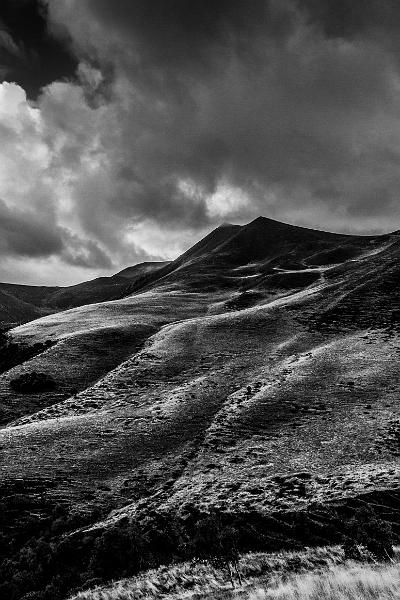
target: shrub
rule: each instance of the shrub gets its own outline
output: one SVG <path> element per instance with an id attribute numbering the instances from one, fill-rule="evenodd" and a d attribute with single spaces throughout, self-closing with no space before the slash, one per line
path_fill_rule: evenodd
<path id="1" fill-rule="evenodd" d="M 89 572 L 101 579 L 108 579 L 125 576 L 138 572 L 142 564 L 142 550 L 143 542 L 140 532 L 131 527 L 114 526 L 114 527 L 104 531 L 100 537 L 95 542 L 89 568 Z"/>
<path id="2" fill-rule="evenodd" d="M 57 386 L 52 376 L 44 373 L 34 371 L 29 373 L 25 373 L 10 381 L 10 385 L 13 390 L 19 393 L 37 393 L 51 391 Z"/>
<path id="3" fill-rule="evenodd" d="M 195 536 L 193 541 L 195 553 L 200 558 L 206 559 L 218 568 L 226 568 L 230 577 L 232 585 L 234 585 L 232 571 L 234 571 L 241 584 L 241 576 L 238 567 L 239 558 L 238 541 L 238 532 L 235 527 L 223 523 L 220 515 L 214 513 L 207 517 L 201 520 L 197 523 Z"/>
<path id="4" fill-rule="evenodd" d="M 46 342 L 39 342 L 32 345 L 29 345 L 13 341 L 12 337 L 4 330 L 0 330 L 0 373 L 3 373 L 16 366 L 44 352 L 56 343 L 48 339 Z"/>
<path id="5" fill-rule="evenodd" d="M 394 554 L 393 545 L 393 536 L 391 528 L 389 524 L 378 517 L 370 507 L 358 511 L 348 524 L 348 534 L 343 544 L 343 548 L 346 558 L 360 560 L 365 559 L 368 553 L 373 557 L 380 560 L 388 560 L 392 558 Z"/>
<path id="6" fill-rule="evenodd" d="M 7 345 L 8 341 L 7 330 L 5 329 L 0 329 L 0 348 L 4 347 Z"/>

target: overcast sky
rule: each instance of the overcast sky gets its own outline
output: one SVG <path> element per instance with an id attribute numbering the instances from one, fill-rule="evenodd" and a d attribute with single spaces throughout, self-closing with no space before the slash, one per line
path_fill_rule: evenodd
<path id="1" fill-rule="evenodd" d="M 141 261 L 173 258 L 222 222 L 245 223 L 260 215 L 296 224 L 343 232 L 383 232 L 400 229 L 400 1 L 388 0 L 0 0 L 0 281 L 65 285 L 112 272 Z"/>

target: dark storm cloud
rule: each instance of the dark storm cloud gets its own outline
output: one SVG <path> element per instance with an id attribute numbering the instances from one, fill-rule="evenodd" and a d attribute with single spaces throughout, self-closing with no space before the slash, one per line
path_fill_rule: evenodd
<path id="1" fill-rule="evenodd" d="M 299 5 L 306 13 L 311 22 L 318 25 L 327 36 L 349 38 L 360 36 L 382 34 L 387 35 L 399 33 L 400 25 L 400 6 L 398 0 L 298 0 Z"/>
<path id="2" fill-rule="evenodd" d="M 105 251 L 101 249 L 97 243 L 91 240 L 83 240 L 76 235 L 73 234 L 64 230 L 61 233 L 64 248 L 61 254 L 62 258 L 66 263 L 76 267 L 105 269 L 109 269 L 115 266 L 110 258 Z"/>
<path id="3" fill-rule="evenodd" d="M 352 203 L 359 205 L 363 194 L 376 186 L 376 195 L 386 185 L 381 176 L 384 172 L 389 186 L 400 184 L 397 176 L 378 160 L 384 151 L 392 154 L 395 171 L 400 160 L 399 152 L 389 131 L 398 120 L 397 83 L 398 73 L 393 54 L 388 53 L 388 40 L 378 41 L 383 31 L 396 32 L 399 10 L 394 3 L 367 1 L 257 0 L 206 1 L 164 0 L 82 0 L 72 4 L 75 10 L 57 12 L 67 22 L 78 54 L 113 68 L 116 86 L 124 94 L 120 136 L 115 146 L 105 142 L 108 154 L 121 173 L 135 170 L 136 183 L 129 182 L 109 209 L 131 216 L 201 226 L 213 223 L 205 199 L 216 190 L 222 180 L 245 189 L 252 197 L 252 204 L 244 209 L 243 218 L 266 210 L 265 196 L 275 197 L 286 212 L 305 201 L 309 210 L 313 202 L 324 207 L 325 213 L 353 213 Z M 190 180 L 196 190 L 188 200 L 177 184 Z M 371 213 L 368 200 L 365 204 L 365 216 Z"/>
<path id="4" fill-rule="evenodd" d="M 36 212 L 9 207 L 4 201 L 0 199 L 0 247 L 3 254 L 7 255 L 37 257 L 47 257 L 61 251 L 63 246 L 60 231 L 55 227 L 53 219 L 44 219 L 42 214 Z"/>
<path id="5" fill-rule="evenodd" d="M 29 97 L 35 98 L 43 86 L 61 77 L 70 77 L 74 74 L 76 67 L 76 61 L 67 49 L 66 40 L 58 40 L 47 31 L 46 10 L 39 0 L 1 0 L 0 5 L 0 77 L 8 81 L 15 81 L 24 88 Z"/>
<path id="6" fill-rule="evenodd" d="M 55 223 L 54 216 L 51 211 L 23 210 L 14 207 L 10 207 L 0 198 L 0 249 L 3 256 L 12 257 L 47 258 L 56 255 L 62 256 L 63 260 L 70 265 L 88 268 L 110 268 L 114 265 L 107 254 L 93 240 L 85 240 L 61 227 Z"/>
<path id="7" fill-rule="evenodd" d="M 193 68 L 196 62 L 199 68 L 208 67 L 217 57 L 219 48 L 242 50 L 244 55 L 251 49 L 248 44 L 248 37 L 259 34 L 277 39 L 286 37 L 293 28 L 291 11 L 271 9 L 269 0 L 252 0 L 251 4 L 240 0 L 193 0 L 189 2 L 182 0 L 154 0 L 148 3 L 141 0 L 118 0 L 112 3 L 108 0 L 89 0 L 87 6 L 94 18 L 109 30 L 115 28 L 137 47 L 140 53 L 139 62 L 144 61 L 156 68 L 163 65 L 168 69 L 176 67 L 182 68 L 186 65 Z"/>

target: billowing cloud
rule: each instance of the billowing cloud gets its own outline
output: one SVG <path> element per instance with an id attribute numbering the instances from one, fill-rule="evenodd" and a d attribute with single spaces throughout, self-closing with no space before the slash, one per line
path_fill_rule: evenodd
<path id="1" fill-rule="evenodd" d="M 48 89 L 42 107 L 35 106 L 27 100 L 24 90 L 16 84 L 4 83 L 0 85 L 0 133 L 2 142 L 0 146 L 0 252 L 3 261 L 24 261 L 28 258 L 47 259 L 56 258 L 67 264 L 94 269 L 109 269 L 113 266 L 111 257 L 105 248 L 74 222 L 74 206 L 69 194 L 74 182 L 72 172 L 78 169 L 80 158 L 84 159 L 82 149 L 74 146 L 74 150 L 79 150 L 79 156 L 69 163 L 66 158 L 74 142 L 71 130 L 66 131 L 57 111 L 58 101 L 58 90 Z M 75 109 L 72 101 L 74 89 L 72 85 L 69 97 L 70 103 L 69 109 L 73 113 Z M 40 282 L 41 276 L 39 268 L 37 275 Z M 79 119 L 85 117 L 79 113 Z"/>
<path id="2" fill-rule="evenodd" d="M 300 224 L 342 231 L 376 232 L 399 228 L 400 208 L 397 196 L 400 187 L 399 10 L 394 0 L 340 0 L 218 0 L 41 0 L 47 12 L 49 32 L 63 42 L 79 64 L 73 80 L 49 83 L 34 103 L 22 97 L 19 110 L 10 117 L 11 103 L 3 110 L 0 93 L 0 125 L 8 142 L 4 175 L 0 182 L 0 198 L 14 219 L 33 211 L 42 219 L 44 233 L 49 226 L 56 239 L 42 250 L 75 268 L 104 271 L 150 257 L 170 258 L 221 221 L 244 222 L 260 214 Z M 35 236 L 27 231 L 23 242 L 9 238 L 7 253 L 16 253 Z M 18 171 L 28 174 L 18 183 Z"/>
<path id="3" fill-rule="evenodd" d="M 28 210 L 23 210 L 14 207 L 10 207 L 0 200 L 0 247 L 3 255 L 7 254 L 24 257 L 40 257 L 49 256 L 58 252 L 62 249 L 62 242 L 59 233 L 54 227 L 52 222 L 46 222 L 42 214 Z"/>
<path id="4" fill-rule="evenodd" d="M 232 216 L 246 218 L 261 212 L 289 218 L 303 208 L 305 224 L 337 228 L 383 229 L 397 211 L 399 119 L 399 77 L 396 57 L 388 41 L 398 9 L 396 3 L 368 2 L 293 0 L 213 1 L 120 0 L 112 3 L 108 0 L 49 2 L 52 22 L 67 24 L 76 53 L 98 63 L 111 76 L 109 105 L 117 113 L 122 135 L 113 149 L 119 152 L 120 173 L 127 175 L 123 189 L 131 188 L 128 205 L 154 218 L 205 225 L 210 221 L 209 200 L 222 186 L 242 189 L 253 201 L 244 203 L 242 215 L 237 205 Z M 181 198 L 182 184 L 196 192 Z M 382 30 L 388 31 L 388 36 L 380 43 Z M 123 199 L 112 206 L 127 207 Z M 383 209 L 380 216 L 372 200 Z"/>

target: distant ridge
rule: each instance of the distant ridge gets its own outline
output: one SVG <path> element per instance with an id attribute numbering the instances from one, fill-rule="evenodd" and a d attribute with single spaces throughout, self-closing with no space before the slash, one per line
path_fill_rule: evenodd
<path id="1" fill-rule="evenodd" d="M 130 266 L 122 270 L 114 275 L 114 277 L 124 277 L 130 279 L 138 277 L 155 271 L 164 267 L 170 263 L 170 261 L 156 262 L 145 262 Z"/>

